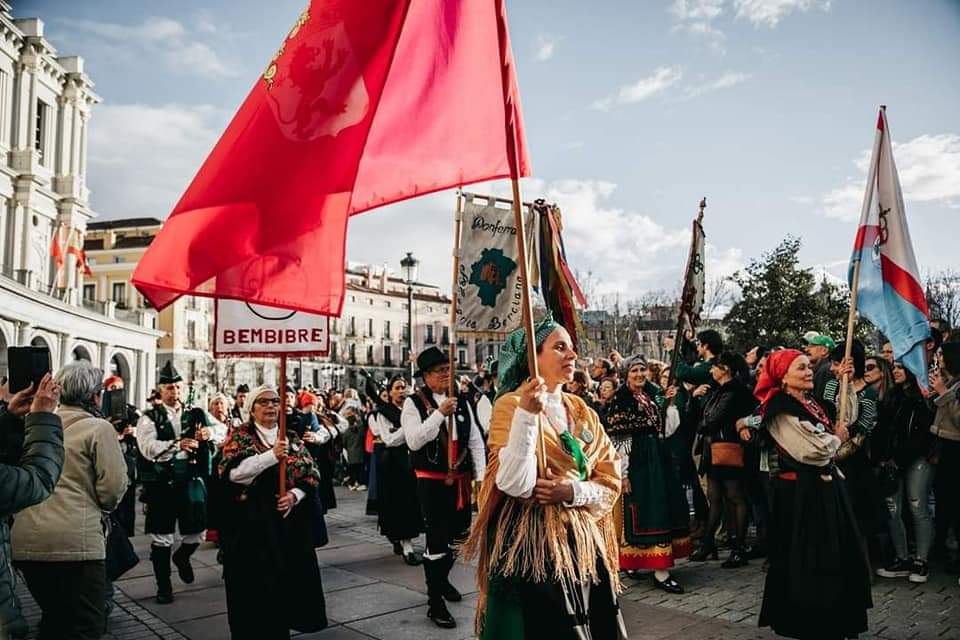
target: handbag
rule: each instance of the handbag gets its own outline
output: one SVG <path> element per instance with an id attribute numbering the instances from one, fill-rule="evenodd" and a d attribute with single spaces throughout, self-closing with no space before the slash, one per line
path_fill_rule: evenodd
<path id="1" fill-rule="evenodd" d="M 106 519 L 107 533 L 105 543 L 106 552 L 105 557 L 105 564 L 107 579 L 112 582 L 119 578 L 139 563 L 140 559 L 122 527 L 117 520 L 114 513 L 110 513 Z"/>
<path id="2" fill-rule="evenodd" d="M 714 442 L 710 444 L 710 462 L 712 466 L 729 467 L 744 467 L 744 451 L 740 444 L 736 443 L 720 442 Z"/>

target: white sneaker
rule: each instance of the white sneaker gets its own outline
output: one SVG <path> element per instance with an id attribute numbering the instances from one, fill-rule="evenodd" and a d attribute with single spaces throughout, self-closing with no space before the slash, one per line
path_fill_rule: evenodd
<path id="1" fill-rule="evenodd" d="M 367 486 L 363 484 L 361 484 L 356 486 L 356 491 L 365 491 L 367 490 Z"/>

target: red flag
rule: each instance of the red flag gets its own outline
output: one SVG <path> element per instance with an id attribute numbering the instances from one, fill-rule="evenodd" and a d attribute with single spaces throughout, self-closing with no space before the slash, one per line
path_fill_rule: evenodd
<path id="1" fill-rule="evenodd" d="M 92 271 L 87 261 L 86 255 L 82 245 L 82 236 L 78 230 L 73 229 L 68 239 L 67 248 L 67 254 L 73 254 L 76 259 L 76 269 L 86 275 L 93 275 Z"/>
<path id="2" fill-rule="evenodd" d="M 61 239 L 63 226 L 58 226 L 56 230 L 52 235 L 51 242 L 50 255 L 54 260 L 57 270 L 62 269 L 65 261 Z"/>
<path id="3" fill-rule="evenodd" d="M 364 0 L 313 0 L 260 78 L 140 262 L 131 281 L 159 309 L 185 293 L 230 298 L 319 313 L 338 314 L 342 306 L 347 216 L 430 192 L 494 178 L 530 175 L 503 0 Z"/>

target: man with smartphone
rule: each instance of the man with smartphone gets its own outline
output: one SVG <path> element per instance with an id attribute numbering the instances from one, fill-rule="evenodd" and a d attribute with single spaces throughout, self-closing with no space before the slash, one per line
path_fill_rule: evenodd
<path id="1" fill-rule="evenodd" d="M 119 376 L 114 375 L 107 378 L 104 382 L 102 406 L 104 418 L 111 422 L 116 430 L 127 467 L 128 488 L 116 511 L 117 519 L 128 537 L 135 535 L 134 526 L 135 521 L 137 470 L 139 454 L 136 437 L 136 426 L 141 416 L 137 408 L 127 402 L 123 379 Z"/>
<path id="2" fill-rule="evenodd" d="M 171 578 L 171 559 L 184 583 L 192 583 L 195 577 L 189 559 L 203 540 L 206 526 L 206 492 L 201 465 L 196 463 L 196 455 L 204 442 L 214 435 L 208 426 L 197 427 L 194 438 L 183 435 L 193 427 L 183 423 L 191 414 L 185 411 L 180 399 L 182 378 L 169 360 L 160 371 L 158 383 L 162 406 L 147 410 L 137 423 L 136 430 L 140 453 L 138 471 L 143 487 L 147 510 L 145 530 L 151 537 L 151 555 L 157 587 L 156 601 L 161 605 L 173 602 Z M 178 525 L 182 539 L 179 548 L 171 555 Z"/>

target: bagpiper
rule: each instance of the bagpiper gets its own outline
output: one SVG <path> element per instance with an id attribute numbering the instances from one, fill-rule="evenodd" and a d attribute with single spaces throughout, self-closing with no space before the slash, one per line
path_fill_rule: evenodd
<path id="1" fill-rule="evenodd" d="M 425 526 L 426 544 L 423 563 L 428 595 L 428 617 L 440 628 L 455 628 L 456 622 L 445 605 L 445 601 L 458 602 L 463 597 L 449 581 L 449 574 L 455 562 L 453 545 L 466 539 L 472 521 L 471 483 L 474 478 L 482 480 L 486 466 L 486 456 L 475 408 L 465 396 L 447 398 L 451 372 L 450 364 L 446 355 L 438 347 L 431 347 L 418 354 L 417 367 L 425 385 L 405 400 L 401 414 L 401 423 L 417 482 L 417 490 Z M 456 458 L 451 468 L 448 452 L 449 443 L 448 419 L 454 417 Z"/>
<path id="2" fill-rule="evenodd" d="M 147 410 L 136 425 L 140 451 L 139 472 L 144 489 L 143 500 L 146 505 L 145 532 L 151 536 L 151 559 L 157 586 L 156 601 L 161 604 L 172 603 L 171 559 L 181 579 L 187 585 L 195 580 L 190 558 L 204 539 L 206 524 L 206 485 L 211 469 L 214 435 L 205 412 L 201 409 L 186 409 L 180 399 L 182 378 L 169 360 L 159 373 L 160 406 Z M 179 548 L 171 555 L 178 527 L 182 538 Z"/>

